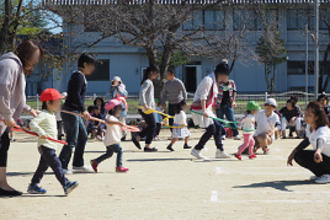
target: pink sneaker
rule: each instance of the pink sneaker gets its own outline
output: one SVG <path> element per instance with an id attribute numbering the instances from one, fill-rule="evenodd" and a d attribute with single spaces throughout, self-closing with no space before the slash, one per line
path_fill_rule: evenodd
<path id="1" fill-rule="evenodd" d="M 92 160 L 91 159 L 90 163 L 92 167 L 96 174 L 98 172 L 97 165 L 98 167 L 98 163 L 96 161 Z"/>
<path id="2" fill-rule="evenodd" d="M 122 166 L 121 167 L 117 167 L 116 170 L 116 172 L 123 173 L 128 171 L 129 169 Z"/>
<path id="3" fill-rule="evenodd" d="M 238 160 L 242 160 L 242 159 L 241 155 L 235 154 L 234 155 Z"/>
<path id="4" fill-rule="evenodd" d="M 249 159 L 253 159 L 257 157 L 255 154 L 251 154 L 250 156 L 249 154 Z"/>

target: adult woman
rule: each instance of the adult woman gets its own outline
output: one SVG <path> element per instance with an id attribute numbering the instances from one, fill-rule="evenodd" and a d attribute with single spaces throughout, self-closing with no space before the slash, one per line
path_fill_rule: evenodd
<path id="1" fill-rule="evenodd" d="M 112 81 L 112 83 L 110 91 L 110 99 L 114 99 L 118 97 L 122 97 L 126 99 L 127 99 L 128 94 L 125 84 L 124 84 L 119 76 L 115 76 Z M 128 112 L 127 106 L 123 102 L 122 105 L 123 110 L 121 114 L 120 121 L 121 122 L 125 124 L 126 124 L 127 110 Z M 122 141 L 126 139 L 127 132 L 123 130 L 123 134 Z"/>
<path id="2" fill-rule="evenodd" d="M 30 40 L 27 40 L 17 46 L 16 51 L 3 54 L 0 58 L 0 118 L 5 121 L 0 123 L 0 196 L 18 196 L 22 194 L 21 192 L 17 191 L 8 185 L 6 177 L 7 154 L 10 144 L 8 134 L 9 128 L 15 127 L 16 125 L 15 121 L 23 111 L 27 111 L 34 117 L 38 114 L 26 104 L 25 90 L 26 84 L 25 75 L 31 74 L 35 65 L 38 63 L 42 55 L 42 49 L 37 44 Z"/>
<path id="3" fill-rule="evenodd" d="M 212 119 L 208 116 L 216 117 L 212 111 L 212 106 L 214 105 L 214 101 L 217 96 L 218 92 L 218 87 L 221 80 L 221 73 L 228 71 L 228 64 L 223 62 L 218 65 L 213 73 L 205 77 L 199 85 L 195 93 L 191 109 L 197 112 L 199 112 L 202 114 L 193 114 L 193 120 L 195 124 L 202 128 L 205 128 L 206 130 L 197 145 L 192 149 L 191 154 L 195 157 L 199 159 L 208 159 L 202 155 L 201 151 L 208 140 L 213 136 L 217 147 L 216 158 L 229 158 L 230 156 L 224 152 L 221 136 L 225 133 L 223 128 L 220 122 Z"/>
<path id="4" fill-rule="evenodd" d="M 292 166 L 292 161 L 293 159 L 301 166 L 309 170 L 316 175 L 310 179 L 315 180 L 316 183 L 330 183 L 330 133 L 329 122 L 324 111 L 324 108 L 317 102 L 312 102 L 308 104 L 305 113 L 305 120 L 307 124 L 306 133 L 306 137 L 292 152 L 289 156 L 287 163 Z M 310 145 L 312 144 L 313 150 L 303 150 Z"/>
<path id="5" fill-rule="evenodd" d="M 140 137 L 146 137 L 145 141 L 145 145 L 144 152 L 152 152 L 157 151 L 157 148 L 150 147 L 155 134 L 156 126 L 155 117 L 154 113 L 150 114 L 143 113 L 149 109 L 155 109 L 154 92 L 154 86 L 152 81 L 158 77 L 159 73 L 159 69 L 154 66 L 149 66 L 146 70 L 144 74 L 143 79 L 141 82 L 141 87 L 139 95 L 139 105 L 144 107 L 142 111 L 140 108 L 139 112 L 145 121 L 147 125 L 140 134 L 132 133 L 132 139 L 137 148 L 142 149 L 139 143 Z"/>

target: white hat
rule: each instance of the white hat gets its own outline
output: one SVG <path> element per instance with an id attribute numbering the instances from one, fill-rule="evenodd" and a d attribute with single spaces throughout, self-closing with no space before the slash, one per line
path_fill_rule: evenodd
<path id="1" fill-rule="evenodd" d="M 115 81 L 122 82 L 121 78 L 119 76 L 115 76 L 112 81 Z"/>
<path id="2" fill-rule="evenodd" d="M 277 107 L 277 103 L 275 99 L 273 98 L 268 98 L 265 103 L 266 104 L 271 105 L 275 107 Z"/>

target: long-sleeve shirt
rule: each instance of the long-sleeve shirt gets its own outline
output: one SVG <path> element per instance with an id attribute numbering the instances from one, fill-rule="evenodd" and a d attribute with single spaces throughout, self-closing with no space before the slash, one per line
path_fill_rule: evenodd
<path id="1" fill-rule="evenodd" d="M 77 71 L 72 74 L 68 84 L 67 93 L 68 94 L 66 100 L 64 104 L 63 109 L 71 111 L 76 111 L 81 112 L 85 111 L 85 106 L 84 106 L 87 83 L 86 79 L 84 75 L 81 71 Z"/>
<path id="2" fill-rule="evenodd" d="M 330 157 L 330 129 L 328 126 L 324 126 L 317 129 L 318 130 L 311 131 L 310 127 L 311 126 L 307 125 L 306 132 L 306 138 L 298 145 L 296 149 L 299 151 L 302 150 L 310 145 L 312 145 L 312 146 L 315 151 L 318 147 L 320 149 L 322 153 L 329 157 Z"/>
<path id="3" fill-rule="evenodd" d="M 154 87 L 153 82 L 149 79 L 148 79 L 144 81 L 144 82 L 141 86 L 141 88 L 139 94 L 139 105 L 144 106 L 142 105 L 146 105 L 150 108 L 155 108 L 154 93 Z"/>
<path id="4" fill-rule="evenodd" d="M 44 135 L 55 139 L 57 138 L 57 124 L 56 117 L 54 113 L 51 113 L 45 110 L 44 110 L 40 113 L 39 113 L 37 117 L 33 119 L 30 123 L 30 126 L 32 131 L 37 133 L 40 137 Z M 58 145 L 58 144 L 47 139 L 43 139 L 39 138 L 38 141 L 38 146 L 43 146 L 56 150 Z"/>
<path id="5" fill-rule="evenodd" d="M 25 76 L 23 70 L 23 66 L 19 58 L 14 53 L 10 52 L 10 53 L 5 54 L 0 57 L 0 118 L 5 120 L 14 119 L 18 119 L 20 115 L 23 111 L 29 111 L 31 108 L 26 103 L 25 89 L 26 85 L 26 81 Z M 1 122 L 0 125 L 0 136 L 7 128 L 5 124 Z"/>
<path id="6" fill-rule="evenodd" d="M 169 103 L 170 104 L 175 104 L 179 103 L 184 100 L 187 100 L 187 94 L 186 89 L 182 81 L 176 78 L 172 79 L 174 80 L 168 80 L 164 85 L 161 94 L 161 104 L 165 105 L 166 99 Z"/>

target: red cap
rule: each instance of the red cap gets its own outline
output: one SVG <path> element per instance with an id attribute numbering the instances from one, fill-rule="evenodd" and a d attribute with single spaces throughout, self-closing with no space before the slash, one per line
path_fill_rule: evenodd
<path id="1" fill-rule="evenodd" d="M 59 91 L 53 88 L 48 88 L 44 90 L 41 94 L 40 99 L 42 102 L 58 100 L 59 99 L 63 99 L 64 97 L 58 92 Z"/>

